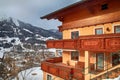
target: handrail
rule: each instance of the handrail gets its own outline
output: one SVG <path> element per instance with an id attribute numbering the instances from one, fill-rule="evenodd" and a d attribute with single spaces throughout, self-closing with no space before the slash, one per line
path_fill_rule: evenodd
<path id="1" fill-rule="evenodd" d="M 118 68 L 120 68 L 120 64 L 118 65 L 113 67 L 108 70 L 106 70 L 90 78 L 93 79 L 91 78 L 96 78 L 100 76 L 105 74 L 105 73 L 109 72 Z"/>
<path id="2" fill-rule="evenodd" d="M 112 70 L 117 68 L 120 67 L 120 63 L 119 65 L 117 65 L 113 67 L 108 68 L 100 73 L 96 75 L 95 74 L 92 78 L 92 73 L 91 71 L 88 73 L 87 74 L 83 73 L 85 75 L 90 75 L 91 80 L 93 78 L 96 78 L 108 72 L 112 71 Z M 91 66 L 88 67 L 81 70 L 83 72 L 85 72 L 86 69 L 91 69 Z M 108 65 L 104 65 L 103 67 L 106 67 L 112 64 L 106 64 Z M 108 56 L 107 56 L 106 60 L 113 55 L 112 53 L 112 55 Z M 117 52 L 113 54 L 119 54 L 120 54 L 120 51 Z M 97 64 L 98 63 L 94 63 L 93 66 Z M 115 62 L 116 64 L 116 61 Z"/>

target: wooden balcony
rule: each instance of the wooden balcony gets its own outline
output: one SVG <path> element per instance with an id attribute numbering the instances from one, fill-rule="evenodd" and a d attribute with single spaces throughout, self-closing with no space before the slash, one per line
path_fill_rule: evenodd
<path id="1" fill-rule="evenodd" d="M 75 68 L 74 67 L 69 65 L 69 66 L 62 63 L 60 62 L 62 62 L 62 58 L 53 58 L 48 60 L 47 60 L 43 62 L 42 61 L 41 68 L 42 70 L 46 72 L 59 77 L 66 80 L 70 80 L 71 78 L 82 79 L 83 80 L 84 76 L 81 71 L 82 70 L 78 71 L 77 70 L 79 69 Z M 78 76 L 76 76 L 77 73 Z"/>
<path id="2" fill-rule="evenodd" d="M 73 39 L 61 40 L 53 40 L 47 41 L 47 47 L 50 48 L 54 48 L 65 49 L 80 50 L 96 51 L 100 51 L 104 52 L 102 51 L 106 52 L 104 51 L 108 52 L 112 52 L 120 50 L 120 34 L 105 34 L 101 35 L 93 35 L 85 36 L 81 36 L 77 39 Z"/>
<path id="3" fill-rule="evenodd" d="M 70 39 L 67 40 L 51 40 L 47 41 L 47 47 L 49 48 L 53 48 L 66 49 L 76 49 L 77 47 L 76 48 L 77 44 L 77 41 L 76 43 L 77 39 L 76 40 Z"/>

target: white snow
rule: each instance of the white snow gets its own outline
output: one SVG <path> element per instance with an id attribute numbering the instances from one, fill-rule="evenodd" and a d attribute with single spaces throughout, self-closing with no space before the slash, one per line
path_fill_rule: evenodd
<path id="1" fill-rule="evenodd" d="M 48 51 L 56 53 L 56 49 L 52 48 L 53 49 L 48 49 Z"/>
<path id="2" fill-rule="evenodd" d="M 27 40 L 33 37 L 26 37 L 25 40 Z"/>
<path id="3" fill-rule="evenodd" d="M 19 80 L 23 80 L 23 77 L 26 78 L 24 80 L 43 80 L 43 73 L 40 67 L 33 67 L 35 68 L 31 68 L 20 72 L 18 75 Z M 13 79 L 16 80 L 18 79 Z"/>
<path id="4" fill-rule="evenodd" d="M 17 19 L 13 18 L 12 19 L 16 26 L 19 26 L 19 23 Z"/>
<path id="5" fill-rule="evenodd" d="M 118 77 L 113 80 L 120 80 L 120 76 L 118 76 Z"/>
<path id="6" fill-rule="evenodd" d="M 28 32 L 33 34 L 34 33 L 29 30 L 24 28 L 23 30 L 24 30 Z"/>
<path id="7" fill-rule="evenodd" d="M 57 40 L 55 38 L 51 37 L 42 37 L 41 35 L 41 38 L 36 38 L 36 39 L 45 41 L 50 40 Z"/>
<path id="8" fill-rule="evenodd" d="M 118 78 L 110 79 L 102 79 L 105 80 L 120 80 L 120 76 L 116 77 Z"/>
<path id="9" fill-rule="evenodd" d="M 16 44 L 21 44 L 21 43 L 18 37 L 11 37 L 13 38 L 5 37 L 6 38 L 1 37 L 0 40 L 1 41 L 7 41 L 8 43 L 12 41 L 11 40 L 15 39 L 15 44 L 18 45 Z"/>
<path id="10" fill-rule="evenodd" d="M 4 49 L 2 48 L 0 48 L 0 58 L 3 58 L 4 53 Z"/>
<path id="11" fill-rule="evenodd" d="M 36 34 L 34 35 L 37 37 L 41 36 L 42 35 Z"/>
<path id="12" fill-rule="evenodd" d="M 18 34 L 21 35 L 22 35 L 22 34 L 18 28 Z"/>

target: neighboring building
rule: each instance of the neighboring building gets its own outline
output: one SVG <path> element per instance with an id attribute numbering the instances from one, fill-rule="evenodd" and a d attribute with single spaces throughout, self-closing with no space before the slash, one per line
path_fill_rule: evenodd
<path id="1" fill-rule="evenodd" d="M 58 57 L 46 60 L 47 61 L 42 62 L 41 67 L 44 73 L 44 80 L 98 80 L 110 78 L 115 78 L 119 76 L 120 74 L 120 55 L 118 51 L 120 50 L 120 0 L 85 0 L 76 3 L 70 6 L 64 8 L 60 10 L 54 12 L 45 16 L 41 17 L 41 19 L 56 19 L 61 20 L 62 24 L 59 28 L 63 35 L 63 40 L 53 40 L 47 41 L 47 47 L 50 48 L 62 49 L 63 50 L 62 57 Z"/>

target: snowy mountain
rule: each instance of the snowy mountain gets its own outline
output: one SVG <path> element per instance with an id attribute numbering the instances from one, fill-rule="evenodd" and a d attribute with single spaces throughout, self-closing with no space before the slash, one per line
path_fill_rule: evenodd
<path id="1" fill-rule="evenodd" d="M 0 47 L 7 48 L 9 48 L 13 46 L 14 45 L 16 45 L 23 44 L 21 45 L 28 44 L 34 45 L 39 44 L 37 45 L 45 44 L 45 41 L 51 39 L 57 39 L 61 38 L 61 35 L 55 32 L 49 31 L 51 30 L 46 30 L 32 25 L 27 23 L 25 23 L 19 20 L 12 18 L 8 18 L 4 19 L 1 19 L 0 22 Z"/>
<path id="2" fill-rule="evenodd" d="M 53 32 L 58 35 L 60 36 L 61 39 L 62 33 L 58 31 L 60 30 L 55 29 L 51 29 L 48 31 Z"/>

